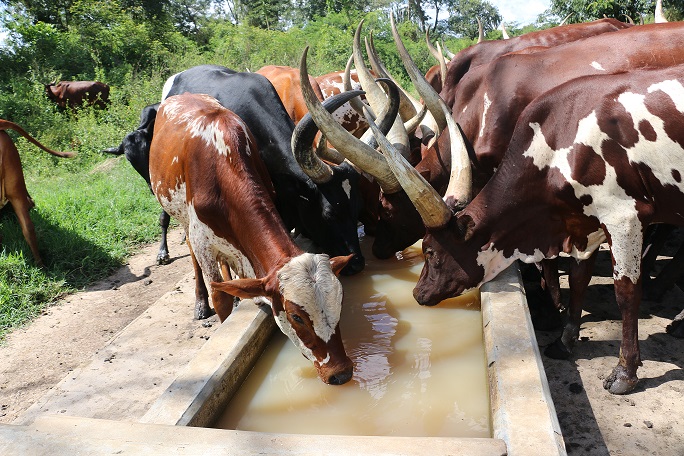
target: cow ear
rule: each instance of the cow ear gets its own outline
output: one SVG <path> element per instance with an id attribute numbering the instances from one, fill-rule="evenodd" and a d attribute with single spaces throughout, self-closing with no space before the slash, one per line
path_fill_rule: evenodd
<path id="1" fill-rule="evenodd" d="M 340 273 L 340 272 L 354 256 L 354 254 L 351 254 L 347 256 L 340 256 L 334 257 L 330 259 L 331 269 L 337 277 Z"/>
<path id="2" fill-rule="evenodd" d="M 456 220 L 458 232 L 462 236 L 460 236 L 463 241 L 467 241 L 473 236 L 475 228 L 475 223 L 472 218 L 468 215 L 461 215 L 457 216 Z"/>
<path id="3" fill-rule="evenodd" d="M 229 294 L 229 295 L 245 299 L 253 298 L 266 295 L 265 288 L 265 282 L 261 279 L 237 279 L 223 282 L 211 282 L 211 288 Z"/>

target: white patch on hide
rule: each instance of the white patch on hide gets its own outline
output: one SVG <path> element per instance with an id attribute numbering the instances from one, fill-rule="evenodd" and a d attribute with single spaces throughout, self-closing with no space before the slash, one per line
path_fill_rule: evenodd
<path id="1" fill-rule="evenodd" d="M 637 215 L 635 200 L 631 197 L 618 185 L 616 170 L 608 164 L 603 156 L 602 146 L 604 142 L 611 139 L 599 127 L 595 111 L 579 121 L 575 140 L 572 143 L 588 146 L 604 158 L 606 174 L 602 184 L 585 186 L 571 178 L 571 168 L 568 157 L 574 146 L 557 150 L 551 149 L 542 134 L 540 124 L 530 122 L 534 135 L 531 145 L 524 155 L 531 158 L 536 166 L 541 169 L 548 166 L 557 168 L 573 188 L 578 200 L 587 194 L 593 202 L 584 208 L 584 213 L 589 216 L 595 216 L 605 225 L 611 236 L 612 244 L 612 254 L 615 259 L 614 276 L 616 280 L 626 276 L 635 284 L 640 276 L 642 234 L 642 227 Z M 631 163 L 643 163 L 651 169 L 655 177 L 664 185 L 674 185 L 684 194 L 684 183 L 675 181 L 671 171 L 678 166 L 684 151 L 680 145 L 667 136 L 664 127 L 664 121 L 648 111 L 645 102 L 646 95 L 627 92 L 619 95 L 616 99 L 632 117 L 633 125 L 639 134 L 638 139 L 632 147 L 625 149 Z M 654 84 L 647 89 L 650 94 L 660 90 L 670 97 L 679 111 L 684 113 L 684 88 L 679 81 L 668 80 Z M 638 129 L 642 122 L 650 124 L 656 135 L 656 141 L 647 140 Z M 595 239 L 590 242 L 592 247 L 600 236 L 596 235 Z"/>
<path id="2" fill-rule="evenodd" d="M 591 64 L 592 67 L 597 70 L 602 71 L 606 71 L 602 66 L 601 64 L 595 61 L 594 60 Z"/>
<path id="3" fill-rule="evenodd" d="M 481 123 L 481 128 L 479 134 L 480 137 L 482 137 L 485 129 L 486 120 L 486 116 L 489 109 L 491 105 L 491 101 L 488 97 L 487 93 L 484 94 L 483 105 L 483 109 Z"/>
<path id="4" fill-rule="evenodd" d="M 278 273 L 281 293 L 285 299 L 302 307 L 313 323 L 315 333 L 326 343 L 330 340 L 339 322 L 343 292 L 340 282 L 332 271 L 328 255 L 305 253 L 290 260 Z"/>
<path id="5" fill-rule="evenodd" d="M 165 211 L 178 220 L 184 227 L 195 257 L 203 271 L 204 277 L 210 281 L 223 281 L 220 270 L 219 259 L 224 259 L 240 278 L 252 278 L 256 277 L 255 273 L 251 264 L 238 248 L 219 236 L 207 225 L 200 220 L 191 201 L 187 202 L 186 186 L 183 182 L 178 188 L 169 191 L 169 198 L 158 194 L 157 198 Z"/>

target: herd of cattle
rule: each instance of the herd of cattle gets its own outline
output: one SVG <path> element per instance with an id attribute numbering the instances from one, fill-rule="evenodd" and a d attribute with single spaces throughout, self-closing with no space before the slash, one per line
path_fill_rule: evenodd
<path id="1" fill-rule="evenodd" d="M 413 295 L 419 304 L 431 306 L 486 283 L 516 260 L 540 264 L 556 308 L 562 310 L 556 260 L 560 254 L 575 258 L 570 271 L 570 300 L 563 334 L 546 354 L 567 357 L 579 335 L 583 294 L 589 282 L 599 245 L 607 241 L 612 256 L 615 296 L 624 320 L 619 362 L 603 384 L 613 394 L 623 394 L 635 389 L 640 358 L 637 327 L 642 291 L 642 258 L 649 225 L 684 226 L 684 23 L 627 24 L 611 19 L 561 26 L 508 39 L 479 42 L 431 68 L 432 81 L 419 72 L 392 23 L 393 37 L 420 101 L 397 85 L 376 54 L 372 37 L 363 41 L 371 68 L 366 65 L 361 47 L 362 22 L 356 31 L 352 56 L 345 70 L 318 77 L 308 75 L 306 49 L 299 68 L 268 66 L 256 72 L 237 72 L 218 65 L 199 65 L 170 77 L 163 88 L 162 101 L 143 108 L 139 127 L 106 153 L 125 155 L 161 203 L 163 236 L 157 262 L 169 261 L 166 232 L 171 216 L 184 226 L 196 278 L 195 318 L 201 319 L 217 313 L 222 322 L 230 315 L 235 298 L 254 298 L 270 305 L 278 326 L 315 366 L 323 382 L 340 385 L 351 379 L 354 366 L 344 350 L 339 325 L 343 289 L 336 275 L 360 273 L 365 263 L 359 244 L 359 225 L 374 238 L 372 254 L 385 259 L 422 238 L 425 263 Z M 16 150 L 3 131 L 0 155 L 0 204 L 8 199 L 13 205 L 38 264 L 40 260 L 27 213 L 32 204 L 26 191 Z M 298 233 L 316 243 L 322 253 L 303 252 L 292 239 Z M 22 129 L 6 121 L 0 128 Z M 104 101 L 108 90 L 96 98 Z"/>

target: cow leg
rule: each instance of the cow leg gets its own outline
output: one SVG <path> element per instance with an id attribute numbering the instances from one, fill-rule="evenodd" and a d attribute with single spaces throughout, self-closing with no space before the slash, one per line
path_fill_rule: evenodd
<path id="1" fill-rule="evenodd" d="M 195 274 L 195 306 L 194 319 L 199 320 L 208 318 L 216 312 L 209 306 L 208 293 L 203 277 L 203 271 L 195 256 L 190 242 L 188 240 L 187 245 L 189 249 Z"/>
<path id="2" fill-rule="evenodd" d="M 546 259 L 541 261 L 543 276 L 543 282 L 542 286 L 549 292 L 553 303 L 557 311 L 562 312 L 564 308 L 561 297 L 558 268 L 558 258 Z"/>
<path id="3" fill-rule="evenodd" d="M 684 338 L 684 311 L 682 311 L 674 318 L 671 324 L 666 327 L 666 332 L 674 337 L 680 338 Z"/>
<path id="4" fill-rule="evenodd" d="M 682 266 L 684 266 L 684 246 L 680 246 L 676 253 L 672 258 L 661 270 L 656 277 L 648 282 L 648 289 L 646 289 L 647 283 L 644 284 L 644 295 L 648 294 L 648 299 L 656 300 L 660 300 L 666 292 L 672 289 L 682 275 Z"/>
<path id="5" fill-rule="evenodd" d="M 567 320 L 560 338 L 546 348 L 545 355 L 554 359 L 569 359 L 575 344 L 579 337 L 581 317 L 585 294 L 592 276 L 594 266 L 598 252 L 598 249 L 586 260 L 571 261 L 569 273 L 569 283 L 570 295 L 569 306 L 567 310 Z"/>
<path id="6" fill-rule="evenodd" d="M 159 222 L 162 232 L 159 250 L 157 258 L 157 264 L 161 265 L 170 263 L 170 257 L 168 249 L 167 240 L 167 235 L 168 229 L 170 222 L 170 216 L 166 211 L 162 211 L 159 218 Z"/>
<path id="7" fill-rule="evenodd" d="M 603 386 L 613 394 L 624 394 L 633 390 L 638 382 L 637 370 L 641 364 L 638 336 L 638 311 L 641 298 L 641 281 L 640 277 L 635 285 L 628 277 L 623 277 L 614 281 L 616 300 L 621 312 L 623 321 L 619 360 L 618 364 L 604 381 Z"/>
<path id="8" fill-rule="evenodd" d="M 648 230 L 647 241 L 645 242 L 642 263 L 643 294 L 645 299 L 659 301 L 665 293 L 673 286 L 676 279 L 676 275 L 666 275 L 659 279 L 660 274 L 655 279 L 651 279 L 650 276 L 654 269 L 658 254 L 662 251 L 667 240 L 676 228 L 672 225 L 666 224 L 651 225 Z M 665 266 L 661 272 L 668 270 L 668 266 Z"/>
<path id="9" fill-rule="evenodd" d="M 27 196 L 9 200 L 17 216 L 23 235 L 31 250 L 35 263 L 39 267 L 43 269 L 44 265 L 38 249 L 38 245 L 34 225 L 29 215 L 29 211 L 35 205 L 28 195 Z"/>

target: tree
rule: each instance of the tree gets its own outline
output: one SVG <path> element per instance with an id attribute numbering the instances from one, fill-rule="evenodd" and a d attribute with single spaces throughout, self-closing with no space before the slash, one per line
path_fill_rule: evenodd
<path id="1" fill-rule="evenodd" d="M 450 15 L 446 22 L 446 31 L 457 36 L 461 36 L 471 38 L 477 38 L 479 34 L 477 20 L 478 17 L 481 21 L 485 32 L 496 29 L 502 20 L 497 8 L 487 1 L 475 0 L 449 0 L 447 4 L 449 9 Z"/>
<path id="2" fill-rule="evenodd" d="M 573 0 L 569 1 L 551 0 L 550 13 L 562 18 L 568 17 L 567 22 L 574 23 L 595 20 L 605 17 L 614 18 L 625 22 L 630 18 L 638 24 L 641 18 L 653 20 L 656 0 Z M 663 5 L 665 14 L 671 21 L 682 19 L 684 11 L 684 0 L 664 0 Z"/>

